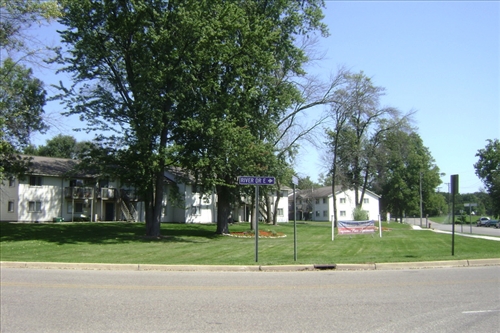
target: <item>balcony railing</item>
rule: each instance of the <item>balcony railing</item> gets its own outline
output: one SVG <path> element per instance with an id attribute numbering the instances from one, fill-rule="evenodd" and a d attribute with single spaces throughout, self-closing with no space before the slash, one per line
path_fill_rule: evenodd
<path id="1" fill-rule="evenodd" d="M 98 188 L 96 192 L 96 197 L 99 199 L 115 199 L 117 196 L 117 190 L 114 188 Z"/>
<path id="2" fill-rule="evenodd" d="M 140 199 L 139 195 L 137 191 L 133 189 L 120 189 L 120 194 L 123 199 L 127 199 L 131 201 L 139 201 Z"/>
<path id="3" fill-rule="evenodd" d="M 94 188 L 90 187 L 65 187 L 64 190 L 64 194 L 66 198 L 79 199 L 93 199 L 94 195 Z"/>

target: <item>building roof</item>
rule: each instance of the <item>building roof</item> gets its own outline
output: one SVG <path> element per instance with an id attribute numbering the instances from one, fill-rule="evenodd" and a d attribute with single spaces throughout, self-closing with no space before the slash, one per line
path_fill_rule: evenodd
<path id="1" fill-rule="evenodd" d="M 332 187 L 330 186 L 325 186 L 327 187 L 323 187 L 303 190 L 296 191 L 296 194 L 298 197 L 305 198 L 313 199 L 318 198 L 328 197 L 332 195 Z M 340 185 L 336 185 L 338 186 L 335 186 L 336 194 L 340 193 L 344 191 Z M 380 196 L 366 189 L 366 193 L 370 193 L 370 194 L 379 198 L 380 198 Z M 291 194 L 293 197 L 293 193 L 289 194 L 289 198 Z"/>
<path id="2" fill-rule="evenodd" d="M 76 176 L 86 177 L 90 177 L 90 175 L 84 175 L 75 171 L 78 164 L 78 160 L 59 158 L 39 156 L 24 156 L 30 158 L 28 173 L 30 174 L 46 176 L 67 176 L 72 173 Z"/>

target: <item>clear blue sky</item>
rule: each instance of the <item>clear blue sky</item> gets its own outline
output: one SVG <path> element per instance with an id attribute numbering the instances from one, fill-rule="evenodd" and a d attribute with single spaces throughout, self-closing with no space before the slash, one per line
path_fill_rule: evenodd
<path id="1" fill-rule="evenodd" d="M 440 170 L 446 174 L 442 179 L 444 183 L 449 183 L 450 175 L 460 174 L 460 193 L 476 192 L 483 185 L 475 175 L 473 165 L 477 161 L 476 152 L 486 146 L 486 139 L 500 138 L 500 2 L 496 1 L 326 1 L 325 22 L 328 26 L 331 36 L 321 40 L 320 48 L 326 55 L 314 69 L 319 73 L 324 73 L 326 78 L 342 65 L 356 72 L 362 71 L 373 79 L 375 85 L 386 88 L 386 94 L 382 100 L 383 106 L 393 106 L 404 112 L 416 110 L 414 118 L 424 145 L 428 147 Z M 296 169 L 300 176 L 309 176 L 316 181 L 319 173 L 324 172 L 318 154 L 310 146 L 304 145 Z M 89 134 L 72 132 L 70 127 L 78 127 L 73 117 L 72 121 L 57 119 L 59 125 L 46 135 L 35 137 L 35 145 L 45 144 L 45 140 L 61 133 L 75 136 L 79 141 L 91 139 Z M 41 30 L 42 34 L 55 40 L 54 26 Z M 52 102 L 47 111 L 56 114 L 61 108 Z M 55 81 L 48 70 L 43 78 L 47 83 Z M 442 184 L 440 190 L 447 191 L 447 185 Z M 309 116 L 319 116 L 319 110 Z"/>

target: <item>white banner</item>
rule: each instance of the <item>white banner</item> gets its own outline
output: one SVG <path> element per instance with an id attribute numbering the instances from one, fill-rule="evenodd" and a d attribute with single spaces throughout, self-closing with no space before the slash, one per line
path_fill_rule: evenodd
<path id="1" fill-rule="evenodd" d="M 349 234 L 356 234 L 375 233 L 375 225 L 374 220 L 369 220 L 365 221 L 338 221 L 338 235 Z"/>

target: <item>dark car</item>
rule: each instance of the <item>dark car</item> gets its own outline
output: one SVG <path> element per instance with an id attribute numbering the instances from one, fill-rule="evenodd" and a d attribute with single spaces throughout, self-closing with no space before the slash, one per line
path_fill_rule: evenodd
<path id="1" fill-rule="evenodd" d="M 489 227 L 492 226 L 497 227 L 497 226 L 499 222 L 498 220 L 489 220 L 485 222 L 484 225 L 485 227 Z"/>

